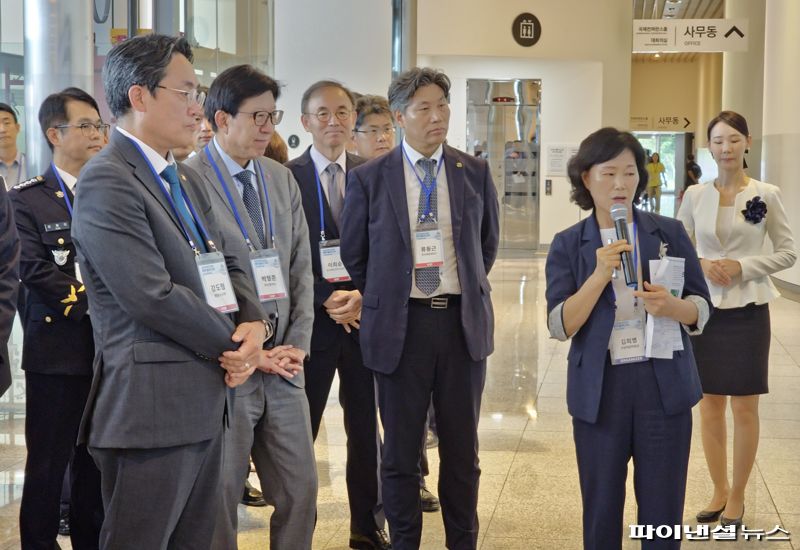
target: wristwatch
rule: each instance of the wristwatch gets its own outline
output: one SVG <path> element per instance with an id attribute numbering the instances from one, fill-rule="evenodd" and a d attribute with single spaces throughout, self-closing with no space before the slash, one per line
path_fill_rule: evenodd
<path id="1" fill-rule="evenodd" d="M 265 329 L 265 335 L 264 342 L 268 341 L 272 338 L 273 334 L 274 331 L 272 326 L 269 322 L 269 321 L 265 319 L 261 319 L 261 321 L 264 325 Z"/>

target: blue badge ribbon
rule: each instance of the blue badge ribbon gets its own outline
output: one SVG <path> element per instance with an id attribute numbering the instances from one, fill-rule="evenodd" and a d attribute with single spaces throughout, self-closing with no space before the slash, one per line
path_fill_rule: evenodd
<path id="1" fill-rule="evenodd" d="M 66 186 L 63 181 L 56 167 L 51 160 L 51 167 L 53 171 L 58 182 L 66 203 L 67 209 L 71 219 L 73 215 L 73 210 L 72 206 Z"/>
<path id="2" fill-rule="evenodd" d="M 422 222 L 431 215 L 431 198 L 433 191 L 436 187 L 438 178 L 444 163 L 443 159 L 444 155 L 443 152 L 437 162 L 438 166 L 437 171 L 433 181 L 429 186 L 426 186 L 423 180 L 419 175 L 415 167 L 411 161 L 404 147 L 401 147 L 403 151 L 404 156 L 417 179 L 421 187 L 421 190 L 425 198 L 425 211 L 423 217 L 418 222 Z"/>

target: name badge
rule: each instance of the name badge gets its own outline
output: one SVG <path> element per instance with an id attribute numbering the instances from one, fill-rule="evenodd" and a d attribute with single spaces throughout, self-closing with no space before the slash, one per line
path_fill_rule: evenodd
<path id="1" fill-rule="evenodd" d="M 435 229 L 427 229 L 425 230 L 416 230 L 415 235 L 414 258 L 414 267 L 418 269 L 422 268 L 440 266 L 444 265 L 444 257 L 442 235 L 441 230 Z"/>
<path id="2" fill-rule="evenodd" d="M 612 363 L 614 365 L 645 361 L 645 339 L 642 319 L 636 319 L 620 320 L 615 322 L 612 332 L 609 349 Z"/>
<path id="3" fill-rule="evenodd" d="M 194 256 L 207 304 L 221 313 L 231 313 L 239 310 L 235 295 L 223 254 L 219 252 L 211 252 Z"/>
<path id="4" fill-rule="evenodd" d="M 261 302 L 280 299 L 288 297 L 281 267 L 279 255 L 277 249 L 264 249 L 250 252 L 250 260 L 255 281 L 257 293 Z"/>
<path id="5" fill-rule="evenodd" d="M 332 240 L 322 241 L 319 243 L 320 249 L 320 258 L 323 278 L 330 282 L 343 282 L 350 281 L 351 279 L 341 259 L 340 240 Z"/>

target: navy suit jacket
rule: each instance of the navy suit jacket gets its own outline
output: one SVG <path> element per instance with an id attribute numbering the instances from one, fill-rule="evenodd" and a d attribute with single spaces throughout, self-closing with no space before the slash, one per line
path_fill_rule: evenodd
<path id="1" fill-rule="evenodd" d="M 320 224 L 319 202 L 314 165 L 310 153 L 310 146 L 301 156 L 288 162 L 286 166 L 292 171 L 300 189 L 303 207 L 309 231 L 314 285 L 314 322 L 311 343 L 311 350 L 326 349 L 333 345 L 342 334 L 347 334 L 342 327 L 330 318 L 323 304 L 336 289 L 351 290 L 355 288 L 351 282 L 341 283 L 329 283 L 322 275 L 319 247 L 321 229 Z M 327 240 L 340 239 L 339 230 L 336 226 L 328 203 L 323 192 L 323 221 Z M 346 168 L 347 173 L 364 162 L 363 158 L 347 153 Z M 358 340 L 358 330 L 352 330 L 349 336 Z"/>
<path id="2" fill-rule="evenodd" d="M 574 417 L 590 423 L 596 422 L 602 395 L 603 379 L 609 341 L 615 317 L 615 298 L 609 282 L 585 324 L 573 336 L 568 358 L 567 401 L 569 413 Z M 557 234 L 552 242 L 546 264 L 546 294 L 548 313 L 575 293 L 596 269 L 596 250 L 602 246 L 600 232 L 594 215 Z M 637 226 L 643 281 L 650 281 L 649 260 L 659 258 L 660 243 L 667 243 L 667 256 L 685 258 L 685 280 L 682 298 L 691 295 L 702 297 L 708 304 L 710 313 L 712 307 L 707 286 L 694 248 L 681 223 L 675 220 L 635 209 L 634 216 Z M 676 414 L 691 408 L 703 395 L 688 333 L 681 328 L 684 351 L 675 351 L 672 359 L 651 359 L 665 413 Z"/>
<path id="3" fill-rule="evenodd" d="M 42 374 L 75 375 L 91 376 L 94 353 L 94 346 L 91 320 L 87 314 L 88 300 L 83 284 L 75 278 L 75 250 L 70 231 L 71 217 L 53 168 L 49 167 L 43 176 L 32 179 L 15 186 L 9 194 L 15 210 L 15 218 L 22 245 L 20 265 L 20 279 L 26 290 L 24 300 L 20 300 L 20 314 L 24 332 L 22 370 Z M 67 187 L 66 194 L 74 205 L 74 196 Z M 64 260 L 61 266 L 55 260 L 56 254 Z"/>
<path id="4" fill-rule="evenodd" d="M 0 175 L 0 396 L 11 386 L 11 370 L 7 347 L 11 332 L 15 315 L 19 282 L 18 271 L 20 251 L 20 243 L 14 221 L 13 210 L 7 194 L 4 179 Z"/>
<path id="5" fill-rule="evenodd" d="M 406 336 L 409 298 L 411 292 L 413 264 L 402 146 L 349 172 L 347 191 L 342 219 L 342 259 L 356 286 L 362 293 L 361 346 L 365 366 L 376 371 L 389 374 L 398 367 Z M 460 305 L 462 325 L 469 354 L 475 362 L 484 359 L 493 351 L 494 320 L 488 275 L 497 255 L 499 239 L 499 210 L 496 190 L 487 163 L 445 145 L 444 154 L 458 275 L 462 292 Z"/>

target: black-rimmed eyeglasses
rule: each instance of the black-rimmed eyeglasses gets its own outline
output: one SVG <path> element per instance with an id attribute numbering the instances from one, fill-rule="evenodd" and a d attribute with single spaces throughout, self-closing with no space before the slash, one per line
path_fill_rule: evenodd
<path id="1" fill-rule="evenodd" d="M 281 121 L 284 114 L 284 110 L 275 110 L 271 112 L 265 111 L 248 112 L 240 111 L 237 114 L 251 115 L 256 126 L 262 126 L 266 124 L 268 120 L 272 122 L 273 125 L 277 126 Z"/>

